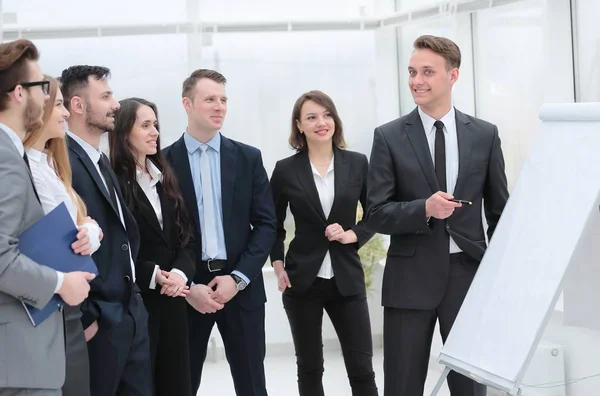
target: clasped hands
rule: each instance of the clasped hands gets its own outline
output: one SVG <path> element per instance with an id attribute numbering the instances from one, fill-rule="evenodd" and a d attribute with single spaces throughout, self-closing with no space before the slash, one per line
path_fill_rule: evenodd
<path id="1" fill-rule="evenodd" d="M 189 288 L 186 284 L 185 280 L 181 276 L 181 275 L 175 272 L 170 272 L 162 270 L 158 270 L 156 274 L 156 283 L 161 286 L 160 294 L 165 295 L 169 297 L 186 297 L 190 292 Z"/>
<path id="2" fill-rule="evenodd" d="M 334 223 L 327 226 L 325 230 L 325 237 L 330 241 L 337 241 L 343 244 L 348 244 L 357 242 L 357 237 L 354 231 L 350 229 L 345 231 L 338 223 Z"/>
<path id="3" fill-rule="evenodd" d="M 185 300 L 195 309 L 199 312 L 204 313 L 214 313 L 223 308 L 225 304 L 229 302 L 238 292 L 234 279 L 229 275 L 225 275 L 221 276 L 216 276 L 208 285 L 196 284 L 191 287 L 188 295 Z"/>

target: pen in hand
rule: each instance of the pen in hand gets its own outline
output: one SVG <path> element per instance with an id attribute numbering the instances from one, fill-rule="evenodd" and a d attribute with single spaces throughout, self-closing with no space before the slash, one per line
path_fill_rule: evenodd
<path id="1" fill-rule="evenodd" d="M 472 203 L 473 202 L 464 200 L 456 199 L 452 199 L 451 201 L 453 202 L 462 204 L 467 205 L 472 205 Z"/>

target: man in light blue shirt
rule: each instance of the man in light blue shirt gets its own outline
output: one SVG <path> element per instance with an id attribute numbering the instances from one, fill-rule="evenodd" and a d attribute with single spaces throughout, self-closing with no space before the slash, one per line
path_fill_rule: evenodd
<path id="1" fill-rule="evenodd" d="M 191 306 L 188 312 L 192 388 L 195 393 L 199 387 L 210 334 L 216 322 L 222 336 L 236 391 L 237 396 L 267 396 L 263 359 L 265 355 L 265 295 L 262 271 L 276 237 L 276 217 L 268 178 L 258 149 L 227 138 L 220 133 L 227 110 L 227 97 L 225 91 L 225 78 L 216 71 L 201 69 L 192 73 L 183 85 L 183 104 L 188 116 L 188 129 L 180 139 L 165 150 L 165 157 L 173 165 L 199 245 L 196 272 L 187 300 Z"/>
<path id="2" fill-rule="evenodd" d="M 222 220 L 223 214 L 222 206 L 221 177 L 221 158 L 220 154 L 221 142 L 221 134 L 217 133 L 209 140 L 205 143 L 200 142 L 187 131 L 183 136 L 188 155 L 193 182 L 196 195 L 201 230 L 207 230 L 207 226 L 205 223 L 204 201 L 202 193 L 201 160 L 201 156 L 207 155 L 210 166 L 210 175 L 212 188 L 210 192 L 212 196 L 214 207 L 210 210 L 212 215 L 216 220 L 212 226 L 217 248 L 216 255 L 209 255 L 206 251 L 207 244 L 206 237 L 208 233 L 202 233 L 202 261 L 215 260 L 227 260 L 227 254 L 225 244 L 225 239 Z M 231 273 L 237 275 L 248 285 L 250 281 L 247 276 L 239 271 L 235 270 Z"/>

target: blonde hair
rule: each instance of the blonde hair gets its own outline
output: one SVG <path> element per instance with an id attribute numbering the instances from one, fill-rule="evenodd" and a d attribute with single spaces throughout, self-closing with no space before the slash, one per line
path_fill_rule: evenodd
<path id="1" fill-rule="evenodd" d="M 57 175 L 64 185 L 68 193 L 73 200 L 77 208 L 77 223 L 81 224 L 87 215 L 87 210 L 85 204 L 81 198 L 75 191 L 72 186 L 72 171 L 70 166 L 66 142 L 66 138 L 52 138 L 47 141 L 45 145 L 45 150 L 49 161 L 53 160 L 53 167 Z M 44 125 L 28 134 L 24 141 L 25 148 L 30 148 L 40 139 L 47 123 L 51 117 L 54 109 L 57 93 L 60 87 L 57 80 L 45 74 L 44 78 L 50 81 L 49 92 L 49 99 L 45 102 L 42 120 Z"/>

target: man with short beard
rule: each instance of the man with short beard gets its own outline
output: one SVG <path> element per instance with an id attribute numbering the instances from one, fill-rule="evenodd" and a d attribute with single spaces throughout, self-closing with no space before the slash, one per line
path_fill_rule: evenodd
<path id="1" fill-rule="evenodd" d="M 0 396 L 59 396 L 65 377 L 65 352 L 62 311 L 57 310 L 34 328 L 21 303 L 25 302 L 38 309 L 45 307 L 56 292 L 68 305 L 77 305 L 87 297 L 89 290 L 88 279 L 93 279 L 94 275 L 82 272 L 61 273 L 33 261 L 19 251 L 19 235 L 44 215 L 43 210 L 33 184 L 22 142 L 28 130 L 41 126 L 44 102 L 48 99 L 49 81 L 45 80 L 38 63 L 39 54 L 34 44 L 27 40 L 19 40 L 5 44 L 0 44 L 0 150 L 0 178 L 2 185 L 0 193 Z M 74 250 L 88 243 L 86 231 L 81 230 L 77 236 L 78 240 L 71 246 Z"/>
<path id="2" fill-rule="evenodd" d="M 107 81 L 111 73 L 108 68 L 97 66 L 72 66 L 62 72 L 61 81 L 65 107 L 70 111 L 68 139 L 70 161 L 73 173 L 73 187 L 85 202 L 89 215 L 97 221 L 104 233 L 103 243 L 93 256 L 99 270 L 99 276 L 91 285 L 90 297 L 82 305 L 82 322 L 87 340 L 90 363 L 90 387 L 92 396 L 134 395 L 139 396 L 152 395 L 151 364 L 147 323 L 148 315 L 142 301 L 136 281 L 135 262 L 139 246 L 139 233 L 136 223 L 123 198 L 116 178 L 105 155 L 99 150 L 101 135 L 114 129 L 114 114 L 120 108 Z"/>

